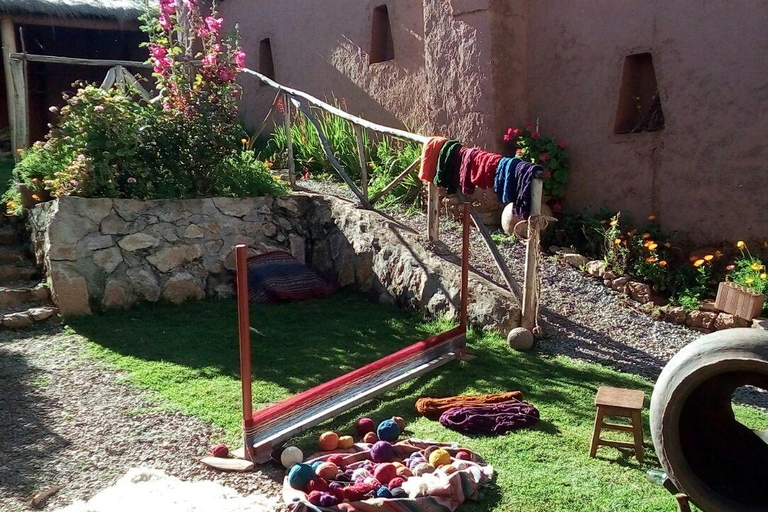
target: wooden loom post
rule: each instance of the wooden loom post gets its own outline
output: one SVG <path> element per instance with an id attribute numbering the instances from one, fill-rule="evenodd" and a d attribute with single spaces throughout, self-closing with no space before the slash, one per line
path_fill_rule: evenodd
<path id="1" fill-rule="evenodd" d="M 361 171 L 361 190 L 364 196 L 368 197 L 368 178 L 367 163 L 366 159 L 363 128 L 361 126 L 354 124 L 353 126 L 355 134 L 358 157 L 358 159 Z"/>
<path id="2" fill-rule="evenodd" d="M 247 245 L 241 244 L 236 246 L 236 266 L 238 317 L 238 326 L 240 357 L 240 369 L 242 389 L 242 404 L 244 428 L 252 421 L 253 410 L 251 370 L 251 348 L 247 267 Z M 244 434 L 244 451 L 247 459 L 253 460 L 253 452 L 246 436 Z"/>
<path id="3" fill-rule="evenodd" d="M 468 313 L 469 291 L 468 283 L 469 265 L 470 211 L 470 203 L 464 201 L 463 206 L 463 218 L 462 247 L 461 272 L 461 325 L 465 330 L 468 329 Z"/>
<path id="4" fill-rule="evenodd" d="M 525 265 L 525 277 L 522 310 L 522 327 L 532 332 L 536 326 L 538 305 L 538 295 L 537 291 L 538 279 L 538 251 L 539 237 L 537 232 L 540 228 L 538 224 L 534 219 L 541 215 L 543 190 L 543 179 L 535 178 L 532 184 L 531 215 L 528 220 L 528 236 Z"/>
<path id="5" fill-rule="evenodd" d="M 296 170 L 294 154 L 294 150 L 292 142 L 292 132 L 291 109 L 291 98 L 287 93 L 283 93 L 284 121 L 284 126 L 286 137 L 286 142 L 288 163 L 289 181 L 291 188 L 295 187 L 296 181 Z"/>
<path id="6" fill-rule="evenodd" d="M 428 186 L 427 224 L 428 238 L 429 242 L 439 242 L 439 191 L 438 187 L 429 181 Z"/>

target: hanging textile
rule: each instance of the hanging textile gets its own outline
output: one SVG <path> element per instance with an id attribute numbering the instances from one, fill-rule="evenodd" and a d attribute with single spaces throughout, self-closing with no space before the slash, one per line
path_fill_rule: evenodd
<path id="1" fill-rule="evenodd" d="M 501 155 L 481 150 L 474 155 L 474 164 L 471 170 L 471 180 L 472 184 L 481 189 L 493 188 L 496 174 L 496 169 L 502 158 Z"/>
<path id="2" fill-rule="evenodd" d="M 432 182 L 435 177 L 440 151 L 448 139 L 443 137 L 433 137 L 423 145 L 421 166 L 419 174 L 419 178 L 424 181 Z"/>
<path id="3" fill-rule="evenodd" d="M 434 182 L 435 185 L 446 189 L 449 194 L 456 192 L 458 181 L 460 150 L 462 146 L 459 141 L 449 140 L 442 148 L 438 162 L 436 175 Z"/>
<path id="4" fill-rule="evenodd" d="M 476 155 L 481 151 L 477 148 L 471 148 L 463 147 L 460 152 L 459 187 L 463 194 L 471 194 L 475 191 L 475 186 L 472 182 L 472 175 L 474 168 Z"/>

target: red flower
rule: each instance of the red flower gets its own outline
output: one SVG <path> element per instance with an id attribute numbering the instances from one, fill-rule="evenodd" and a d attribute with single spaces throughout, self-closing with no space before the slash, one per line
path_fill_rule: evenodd
<path id="1" fill-rule="evenodd" d="M 516 129 L 512 130 L 512 134 L 517 137 L 518 136 L 522 133 L 522 130 L 515 128 Z"/>
<path id="2" fill-rule="evenodd" d="M 541 136 L 540 132 L 536 131 L 534 131 L 533 133 L 532 131 L 531 138 L 534 139 L 539 139 Z"/>
<path id="3" fill-rule="evenodd" d="M 543 172 L 543 176 L 545 180 L 549 179 L 552 177 L 552 173 L 551 169 L 544 169 Z"/>
<path id="4" fill-rule="evenodd" d="M 519 148 L 516 151 L 516 155 L 522 155 L 523 153 L 523 149 Z"/>
<path id="5" fill-rule="evenodd" d="M 526 123 L 525 128 L 528 130 L 532 130 L 534 127 L 534 125 L 530 123 Z"/>
<path id="6" fill-rule="evenodd" d="M 557 147 L 562 150 L 563 148 L 564 150 L 567 146 L 565 142 L 559 141 L 557 143 Z"/>
<path id="7" fill-rule="evenodd" d="M 553 204 L 551 208 L 554 213 L 558 213 L 562 212 L 563 208 L 561 203 L 560 202 L 556 202 L 558 203 Z"/>
<path id="8" fill-rule="evenodd" d="M 542 153 L 539 158 L 540 162 L 545 163 L 547 163 L 550 159 L 549 155 L 546 153 Z"/>
<path id="9" fill-rule="evenodd" d="M 506 142 L 510 142 L 512 138 L 509 133 L 508 133 L 503 136 L 503 140 Z"/>

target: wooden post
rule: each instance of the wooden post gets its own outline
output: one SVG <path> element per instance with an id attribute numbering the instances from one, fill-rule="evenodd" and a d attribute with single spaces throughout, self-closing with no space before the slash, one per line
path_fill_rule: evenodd
<path id="1" fill-rule="evenodd" d="M 15 110 L 14 106 L 15 102 L 11 68 L 10 54 L 17 52 L 15 32 L 13 20 L 8 18 L 3 18 L 0 22 L 0 38 L 2 42 L 2 53 L 5 77 L 5 84 L 7 95 L 8 121 L 11 133 L 11 148 L 15 159 L 19 159 L 16 151 L 19 147 L 15 125 Z"/>
<path id="2" fill-rule="evenodd" d="M 25 62 L 18 59 L 10 59 L 11 81 L 11 85 L 13 93 L 13 100 L 8 109 L 14 111 L 13 120 L 12 133 L 15 133 L 14 158 L 19 159 L 18 150 L 27 148 L 29 144 L 28 116 L 29 114 L 28 109 L 27 84 L 25 68 Z"/>
<path id="3" fill-rule="evenodd" d="M 537 256 L 539 248 L 535 246 L 539 243 L 539 237 L 537 232 L 539 228 L 537 224 L 533 219 L 541 215 L 542 200 L 543 192 L 543 180 L 534 178 L 532 186 L 531 216 L 528 225 L 528 237 L 526 253 L 525 270 L 525 279 L 523 295 L 522 316 L 522 327 L 532 332 L 536 324 L 536 318 L 538 295 L 537 290 L 538 286 L 538 260 Z"/>
<path id="4" fill-rule="evenodd" d="M 247 245 L 241 244 L 236 246 L 236 273 L 238 316 L 238 326 L 240 357 L 240 369 L 242 392 L 242 401 L 244 428 L 252 423 L 253 409 L 252 395 L 251 364 L 251 349 L 248 288 L 247 265 Z M 244 446 L 246 458 L 253 461 L 253 453 L 244 432 Z"/>
<path id="5" fill-rule="evenodd" d="M 296 184 L 296 170 L 292 140 L 292 131 L 291 113 L 292 105 L 290 96 L 286 93 L 283 94 L 284 116 L 284 127 L 286 135 L 286 140 L 288 164 L 289 180 L 290 185 L 293 189 Z"/>
<path id="6" fill-rule="evenodd" d="M 427 220 L 428 240 L 431 242 L 439 242 L 439 188 L 430 181 L 428 184 L 428 195 Z"/>
<path id="7" fill-rule="evenodd" d="M 463 202 L 463 216 L 462 220 L 463 224 L 462 238 L 461 281 L 461 325 L 465 330 L 468 329 L 468 313 L 469 291 L 468 284 L 469 265 L 470 225 L 470 202 Z"/>
<path id="8" fill-rule="evenodd" d="M 361 171 L 361 190 L 364 196 L 368 198 L 368 175 L 364 141 L 363 134 L 363 128 L 357 124 L 353 124 L 356 140 L 358 159 Z"/>

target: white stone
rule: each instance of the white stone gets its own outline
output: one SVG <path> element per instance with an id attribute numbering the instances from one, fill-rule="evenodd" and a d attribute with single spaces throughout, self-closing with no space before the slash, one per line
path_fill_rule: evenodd
<path id="1" fill-rule="evenodd" d="M 162 296 L 164 299 L 177 304 L 182 303 L 188 300 L 199 300 L 205 297 L 205 292 L 199 284 L 197 279 L 189 273 L 183 272 L 170 277 L 166 283 Z"/>
<path id="2" fill-rule="evenodd" d="M 192 239 L 198 238 L 202 238 L 205 233 L 204 229 L 199 226 L 195 224 L 191 224 L 184 230 L 184 237 Z"/>
<path id="3" fill-rule="evenodd" d="M 113 272 L 120 264 L 123 260 L 122 253 L 118 247 L 112 247 L 94 252 L 93 257 L 94 263 L 108 274 Z"/>
<path id="4" fill-rule="evenodd" d="M 193 261 L 201 256 L 202 252 L 200 247 L 196 245 L 178 245 L 161 250 L 157 253 L 147 257 L 147 260 L 159 270 L 164 273 L 169 271 L 185 263 Z"/>
<path id="5" fill-rule="evenodd" d="M 603 278 L 606 272 L 607 264 L 602 260 L 594 260 L 589 262 L 585 265 L 585 269 L 588 274 L 597 277 Z"/>
<path id="6" fill-rule="evenodd" d="M 507 337 L 507 340 L 511 348 L 518 351 L 527 351 L 533 348 L 535 339 L 532 333 L 523 327 L 518 327 L 510 331 Z"/>
<path id="7" fill-rule="evenodd" d="M 36 308 L 32 308 L 27 311 L 29 315 L 35 322 L 39 322 L 47 319 L 51 317 L 57 313 L 58 309 L 54 307 L 38 307 Z"/>
<path id="8" fill-rule="evenodd" d="M 123 237 L 117 244 L 123 249 L 130 252 L 156 247 L 160 242 L 158 238 L 144 233 L 136 233 Z"/>
<path id="9" fill-rule="evenodd" d="M 2 316 L 2 325 L 9 329 L 21 329 L 29 327 L 33 325 L 34 321 L 28 312 L 24 310 L 24 312 L 13 313 Z"/>
<path id="10" fill-rule="evenodd" d="M 568 264 L 578 269 L 585 267 L 589 260 L 584 256 L 580 254 L 576 253 L 565 253 L 562 257 Z"/>
<path id="11" fill-rule="evenodd" d="M 50 272 L 51 288 L 54 301 L 58 307 L 60 313 L 63 317 L 87 315 L 91 315 L 91 310 L 89 302 L 89 295 L 86 280 L 83 276 L 68 268 L 60 265 L 52 265 Z"/>
<path id="12" fill-rule="evenodd" d="M 130 281 L 131 286 L 134 292 L 140 297 L 150 302 L 155 302 L 160 298 L 161 290 L 158 281 L 153 272 L 146 268 L 139 267 L 127 270 L 126 274 Z"/>

